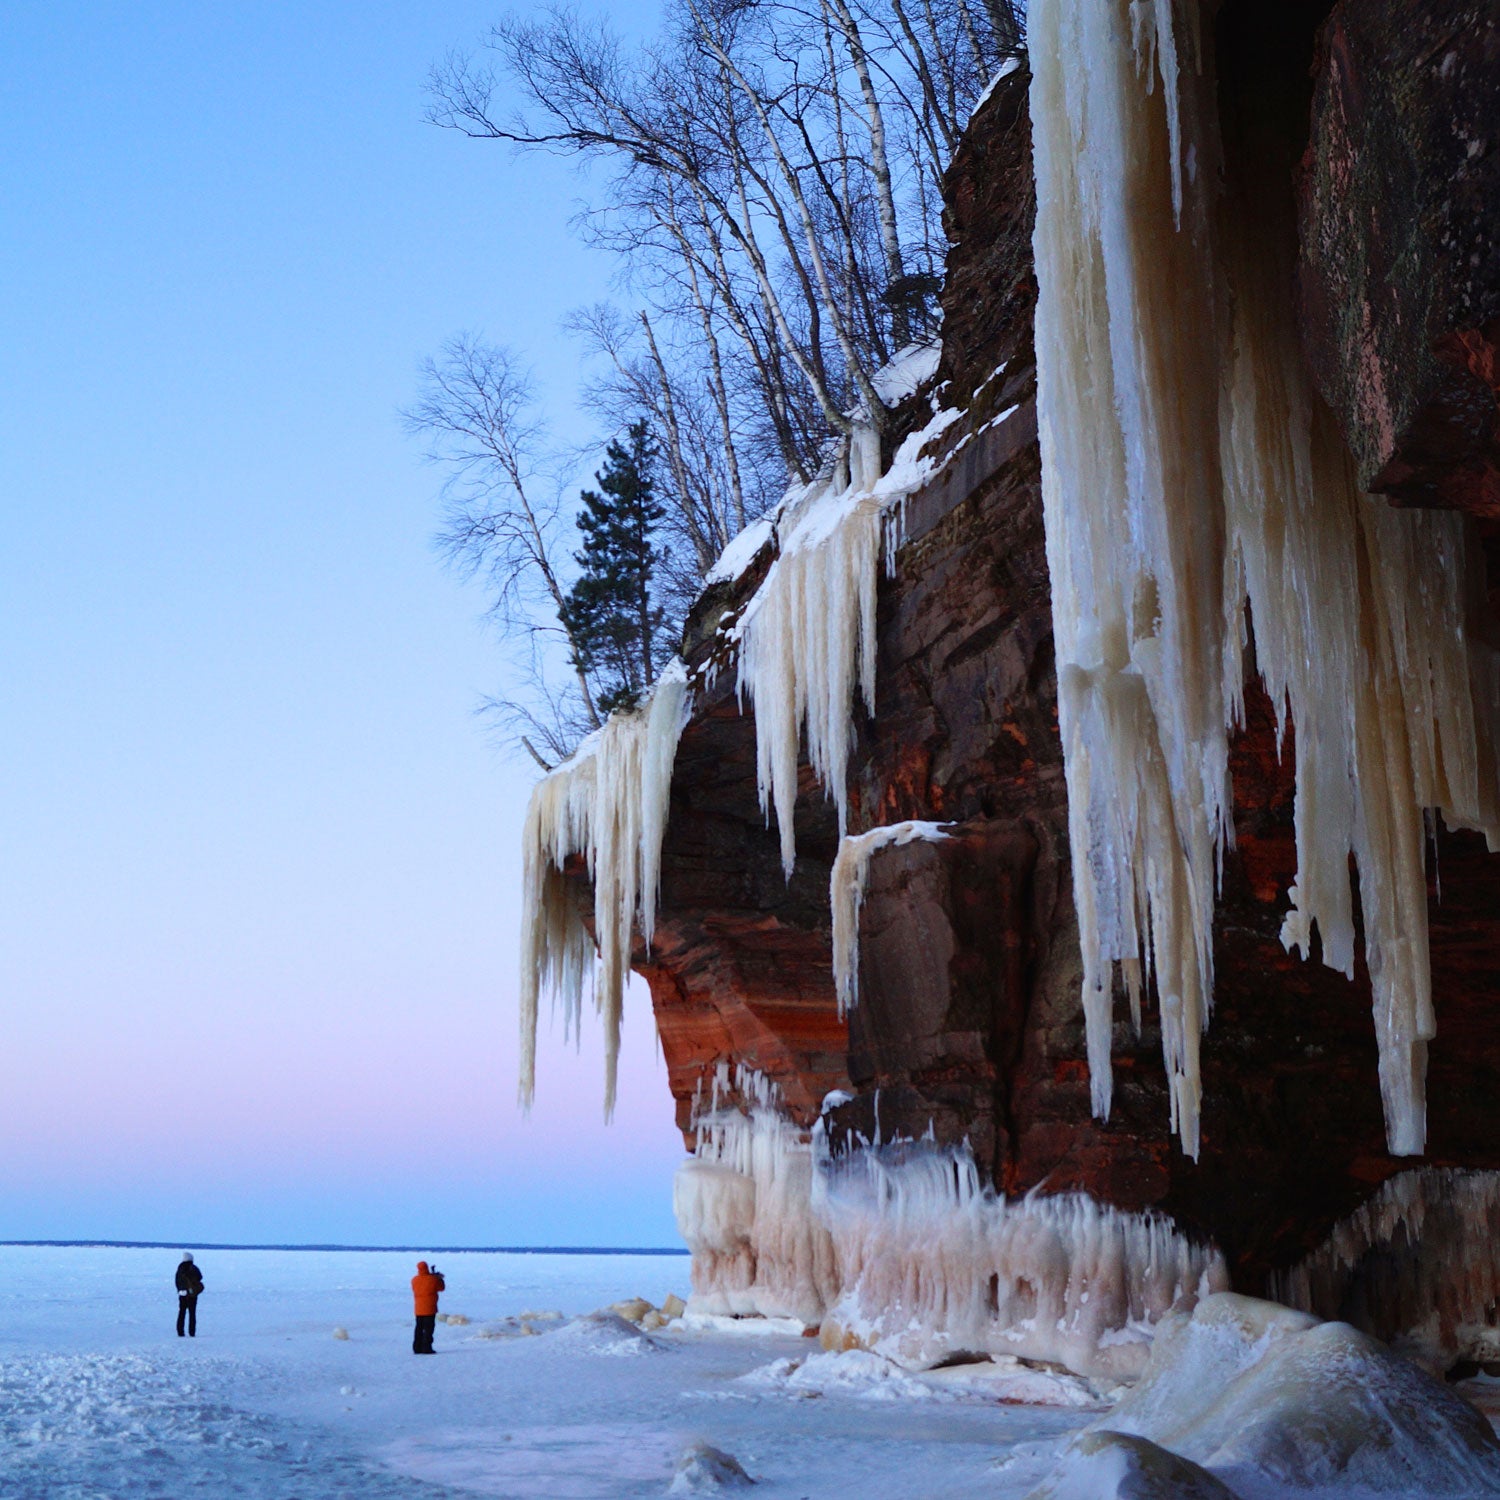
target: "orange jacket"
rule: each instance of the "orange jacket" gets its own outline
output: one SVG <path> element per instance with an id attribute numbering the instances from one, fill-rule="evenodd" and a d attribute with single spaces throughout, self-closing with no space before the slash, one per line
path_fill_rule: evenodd
<path id="1" fill-rule="evenodd" d="M 438 1310 L 438 1296 L 446 1288 L 442 1275 L 430 1272 L 426 1261 L 419 1261 L 418 1272 L 411 1280 L 416 1316 L 435 1316 Z"/>

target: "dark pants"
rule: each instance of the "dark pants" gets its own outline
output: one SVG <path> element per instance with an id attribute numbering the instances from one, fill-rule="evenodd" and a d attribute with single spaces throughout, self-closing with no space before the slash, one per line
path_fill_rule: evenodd
<path id="1" fill-rule="evenodd" d="M 413 1348 L 414 1354 L 434 1353 L 433 1342 L 436 1319 L 436 1315 L 416 1315 Z"/>
<path id="2" fill-rule="evenodd" d="M 179 1310 L 177 1318 L 177 1335 L 183 1337 L 185 1319 L 188 1336 L 196 1337 L 196 1306 L 198 1293 L 179 1293 Z"/>

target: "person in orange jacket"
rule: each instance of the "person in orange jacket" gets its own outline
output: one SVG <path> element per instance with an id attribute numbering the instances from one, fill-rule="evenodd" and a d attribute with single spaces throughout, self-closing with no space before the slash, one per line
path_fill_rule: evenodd
<path id="1" fill-rule="evenodd" d="M 415 1312 L 414 1354 L 434 1354 L 433 1342 L 439 1295 L 445 1288 L 444 1278 L 425 1261 L 418 1261 L 417 1273 L 411 1280 Z"/>

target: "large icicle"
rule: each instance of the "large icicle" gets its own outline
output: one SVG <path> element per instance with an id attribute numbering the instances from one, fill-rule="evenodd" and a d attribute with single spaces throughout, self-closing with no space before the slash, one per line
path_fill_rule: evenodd
<path id="1" fill-rule="evenodd" d="M 859 915 L 863 900 L 870 861 L 880 849 L 890 846 L 900 847 L 917 840 L 939 840 L 948 838 L 944 825 L 928 821 L 912 820 L 878 827 L 857 835 L 844 836 L 830 874 L 830 903 L 832 918 L 832 959 L 839 1013 L 841 1017 L 856 1003 L 858 987 L 858 949 Z"/>
<path id="2" fill-rule="evenodd" d="M 1316 925 L 1326 962 L 1352 973 L 1354 929 L 1347 856 L 1357 858 L 1390 1150 L 1419 1153 L 1425 1136 L 1425 1042 L 1433 1034 L 1422 839 L 1424 807 L 1497 838 L 1495 656 L 1466 632 L 1473 596 L 1463 519 L 1398 511 L 1358 494 L 1347 453 L 1304 373 L 1291 307 L 1287 249 L 1275 223 L 1235 222 L 1235 208 L 1217 202 L 1220 144 L 1198 0 L 1034 0 L 1029 21 L 1037 192 L 1038 406 L 1075 888 L 1084 958 L 1084 1001 L 1096 1113 L 1109 1111 L 1112 1001 L 1116 973 L 1123 974 L 1137 1021 L 1143 973 L 1155 973 L 1175 1126 L 1189 1155 L 1198 1154 L 1199 1044 L 1213 996 L 1212 924 L 1218 864 L 1232 833 L 1227 777 L 1229 729 L 1241 712 L 1246 601 L 1255 627 L 1256 663 L 1278 711 L 1296 725 L 1298 874 L 1283 940 L 1307 952 Z"/>
<path id="3" fill-rule="evenodd" d="M 606 1047 L 605 1113 L 613 1113 L 623 996 L 635 923 L 649 944 L 653 931 L 673 763 L 688 709 L 687 675 L 680 662 L 661 673 L 649 702 L 635 711 L 614 714 L 569 760 L 538 782 L 531 793 L 523 835 L 523 898 L 520 1010 L 521 1042 L 520 1094 L 528 1107 L 534 1091 L 536 1037 L 540 995 L 548 992 L 561 1002 L 569 1030 L 580 1025 L 584 981 L 593 976 L 595 1005 L 604 1019 Z M 584 854 L 594 885 L 594 941 L 562 873 L 568 855 Z"/>
<path id="4" fill-rule="evenodd" d="M 873 712 L 875 687 L 875 618 L 877 577 L 886 520 L 899 527 L 903 502 L 931 475 L 938 462 L 922 452 L 959 414 L 942 410 L 925 428 L 906 437 L 886 473 L 881 474 L 878 431 L 862 421 L 827 473 L 787 497 L 774 520 L 780 553 L 739 621 L 738 680 L 740 695 L 753 701 L 756 719 L 758 792 L 763 813 L 776 813 L 784 869 L 789 877 L 795 861 L 794 811 L 800 739 L 805 730 L 808 762 L 838 807 L 840 833 L 845 829 L 847 768 L 856 696 Z"/>

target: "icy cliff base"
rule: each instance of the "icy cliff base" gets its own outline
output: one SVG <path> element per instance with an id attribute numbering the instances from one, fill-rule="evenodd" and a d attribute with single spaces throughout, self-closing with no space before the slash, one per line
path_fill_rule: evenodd
<path id="1" fill-rule="evenodd" d="M 1049 1361 L 1110 1382 L 1135 1376 L 1144 1368 L 1154 1326 L 1164 1317 L 1229 1284 L 1219 1252 L 1194 1243 L 1158 1215 L 1121 1213 L 1078 1193 L 1007 1201 L 983 1187 L 969 1151 L 910 1141 L 871 1145 L 831 1158 L 818 1130 L 809 1139 L 783 1114 L 773 1088 L 752 1072 L 722 1069 L 697 1118 L 697 1149 L 677 1175 L 673 1198 L 680 1230 L 694 1254 L 692 1313 L 787 1316 L 818 1326 L 826 1349 L 868 1348 L 908 1368 L 925 1368 L 962 1352 Z"/>
<path id="2" fill-rule="evenodd" d="M 1430 1169 L 1408 1171 L 1386 1182 L 1375 1195 L 1335 1228 L 1323 1246 L 1276 1280 L 1272 1290 L 1281 1301 L 1323 1317 L 1352 1317 L 1366 1330 L 1439 1374 L 1461 1358 L 1480 1364 L 1500 1360 L 1500 1328 L 1493 1322 L 1500 1299 L 1500 1259 L 1493 1248 L 1500 1242 L 1500 1172 Z"/>
<path id="3" fill-rule="evenodd" d="M 1162 1322 L 1142 1381 L 1087 1432 L 1133 1434 L 1211 1471 L 1247 1500 L 1297 1490 L 1437 1496 L 1500 1495 L 1500 1441 L 1477 1411 L 1423 1371 L 1345 1323 L 1326 1323 L 1277 1305 L 1224 1292 L 1201 1300 L 1193 1311 Z M 1065 1458 L 1062 1472 L 1090 1451 L 1087 1438 Z M 1189 1495 L 1190 1490 L 1141 1492 Z"/>

